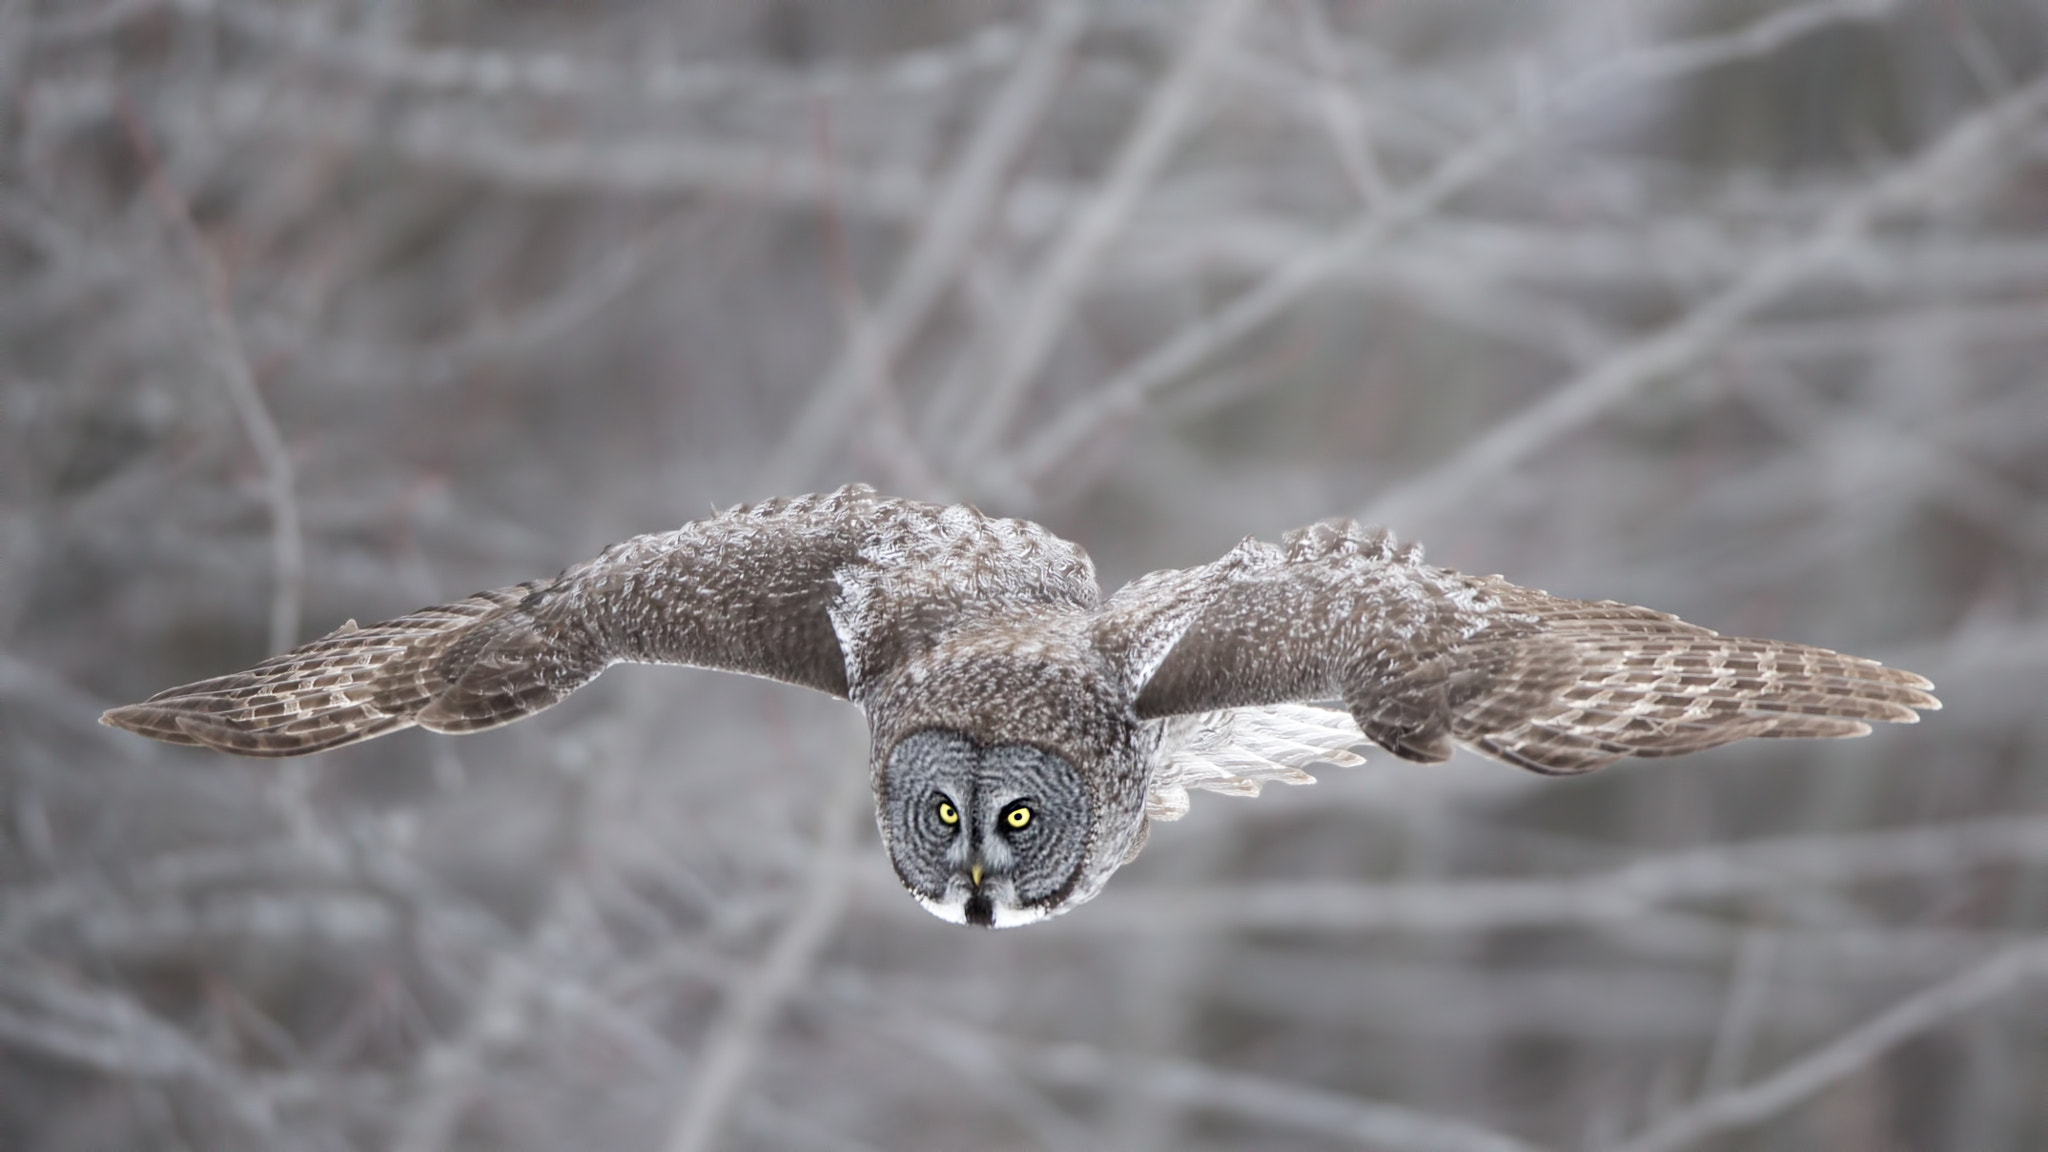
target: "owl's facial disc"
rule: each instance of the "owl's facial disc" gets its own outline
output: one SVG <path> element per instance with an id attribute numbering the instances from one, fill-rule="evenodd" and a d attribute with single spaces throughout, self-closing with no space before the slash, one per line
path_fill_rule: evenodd
<path id="1" fill-rule="evenodd" d="M 1077 771 L 1061 757 L 1032 746 L 1017 744 L 980 745 L 960 733 L 928 729 L 899 741 L 885 766 L 878 816 L 896 871 L 907 889 L 932 913 L 953 923 L 1010 928 L 1062 912 L 1080 874 L 1089 835 L 1090 805 Z"/>

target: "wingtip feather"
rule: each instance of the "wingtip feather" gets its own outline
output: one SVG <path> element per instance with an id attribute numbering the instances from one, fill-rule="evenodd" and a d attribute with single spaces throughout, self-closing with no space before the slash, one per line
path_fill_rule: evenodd
<path id="1" fill-rule="evenodd" d="M 177 710 L 146 702 L 107 709 L 99 718 L 99 724 L 164 742 L 190 745 L 199 743 L 183 732 L 179 726 Z"/>

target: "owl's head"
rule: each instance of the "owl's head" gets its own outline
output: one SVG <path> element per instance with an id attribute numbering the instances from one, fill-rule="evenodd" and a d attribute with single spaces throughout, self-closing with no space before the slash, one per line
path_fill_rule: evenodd
<path id="1" fill-rule="evenodd" d="M 878 821 L 894 865 L 905 887 L 932 913 L 948 921 L 988 927 L 1010 927 L 1031 923 L 1065 910 L 1100 888 L 1087 865 L 1095 812 L 1077 767 L 1055 753 L 1024 743 L 980 744 L 962 733 L 927 728 L 898 741 L 883 764 L 878 791 Z"/>

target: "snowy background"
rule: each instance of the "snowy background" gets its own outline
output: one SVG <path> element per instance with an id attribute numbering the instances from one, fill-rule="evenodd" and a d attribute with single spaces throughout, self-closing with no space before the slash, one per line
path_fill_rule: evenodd
<path id="1" fill-rule="evenodd" d="M 2015 1150 L 2048 1145 L 2048 1 L 1723 0 L 894 2 L 838 0 L 0 0 L 0 1147 L 18 1151 L 745 1149 Z M 1752 744 L 1555 782 L 1471 757 L 1428 768 L 1386 756 L 1253 801 L 1201 795 L 1094 904 L 1043 927 L 992 935 L 939 923 L 898 889 L 872 827 L 857 714 L 799 689 L 687 670 L 619 670 L 537 720 L 461 740 L 410 732 L 304 762 L 253 762 L 155 745 L 93 724 L 102 707 L 252 662 L 296 639 L 535 576 L 723 505 L 851 481 L 1039 520 L 1090 549 L 1107 586 L 1336 514 L 1387 523 L 1443 564 L 1878 658 L 1936 679 L 1947 710 L 1858 742 Z"/>

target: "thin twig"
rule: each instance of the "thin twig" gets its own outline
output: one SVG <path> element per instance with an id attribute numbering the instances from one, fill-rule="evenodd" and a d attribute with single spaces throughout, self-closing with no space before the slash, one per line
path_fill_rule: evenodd
<path id="1" fill-rule="evenodd" d="M 1703 1076 L 1705 1090 L 1712 1093 L 1738 1085 L 1770 987 L 1770 972 L 1780 944 L 1777 934 L 1769 928 L 1753 927 L 1744 933 L 1728 983 L 1728 989 Z"/>
<path id="2" fill-rule="evenodd" d="M 1666 1118 L 1658 1126 L 1620 1145 L 1612 1152 L 1673 1152 L 1714 1134 L 1749 1126 L 1785 1111 L 1879 1059 L 1905 1040 L 2011 993 L 2026 982 L 2048 979 L 2048 943 L 2039 940 L 2007 949 L 1980 966 L 1912 996 L 1851 1031 L 1761 1081 L 1711 1097 Z"/>
<path id="3" fill-rule="evenodd" d="M 1845 19 L 1871 19 L 1893 6 L 1884 0 L 1840 0 L 1773 14 L 1733 33 L 1647 49 L 1593 69 L 1565 83 L 1441 161 L 1427 176 L 1380 204 L 1339 235 L 1307 242 L 1295 256 L 1213 314 L 1200 318 L 1058 413 L 1005 463 L 996 466 L 1005 487 L 1035 487 L 1054 474 L 1102 428 L 1113 426 L 1141 410 L 1150 396 L 1264 326 L 1343 269 L 1358 262 L 1523 151 L 1560 112 L 1623 86 L 1667 79 L 1716 64 L 1767 54 L 1814 30 Z"/>
<path id="4" fill-rule="evenodd" d="M 125 116 L 131 140 L 148 174 L 147 187 L 196 266 L 202 280 L 210 338 L 206 351 L 229 391 L 233 406 L 256 452 L 265 477 L 264 493 L 271 520 L 273 582 L 269 616 L 268 645 L 273 652 L 291 648 L 298 628 L 304 571 L 304 548 L 291 454 L 256 384 L 231 307 L 226 273 L 213 249 L 202 236 L 192 216 L 189 204 L 164 171 L 152 142 L 137 118 Z"/>
<path id="5" fill-rule="evenodd" d="M 919 95 L 953 87 L 983 71 L 999 67 L 1017 53 L 1019 29 L 1005 24 L 990 24 L 954 42 L 884 58 L 857 69 L 737 67 L 703 63 L 621 65 L 548 52 L 521 52 L 447 46 L 419 47 L 348 36 L 318 8 L 282 10 L 236 0 L 124 0 L 92 12 L 44 22 L 32 40 L 46 50 L 108 35 L 139 19 L 165 12 L 221 24 L 267 48 L 292 53 L 381 86 L 463 96 L 620 97 L 656 104 L 730 96 L 740 92 L 797 100 L 894 90 Z"/>
<path id="6" fill-rule="evenodd" d="M 664 1146 L 671 1152 L 703 1152 L 714 1144 L 732 1106 L 751 1071 L 765 1033 L 783 1004 L 798 988 L 810 966 L 836 930 L 847 904 L 848 869 L 842 860 L 852 840 L 853 817 L 866 791 L 864 773 L 845 772 L 822 808 L 815 860 L 803 873 L 804 896 L 771 945 L 752 978 L 730 995 L 720 1018 L 709 1031 L 690 1084 L 674 1114 Z"/>
<path id="7" fill-rule="evenodd" d="M 1186 38 L 1170 72 L 1159 83 L 1124 140 L 1101 185 L 1054 244 L 993 355 L 991 372 L 953 457 L 955 468 L 983 459 L 1002 436 L 1050 352 L 1084 284 L 1191 122 L 1209 73 L 1250 5 L 1249 0 L 1211 0 Z"/>
<path id="8" fill-rule="evenodd" d="M 1870 833 L 1791 837 L 1654 857 L 1591 876 L 1560 879 L 1349 884 L 1307 882 L 1197 890 L 1117 890 L 1107 897 L 1119 903 L 1118 914 L 1085 919 L 1096 931 L 1187 931 L 1219 928 L 1355 932 L 1381 930 L 1468 932 L 1543 925 L 1596 924 L 1638 917 L 1670 903 L 1770 893 L 1796 887 L 1946 874 L 1994 863 L 2048 863 L 2048 818 L 2015 817 Z"/>
<path id="9" fill-rule="evenodd" d="M 828 442 L 838 435 L 863 394 L 872 394 L 887 377 L 891 361 L 929 315 L 969 249 L 973 236 L 1001 189 L 1001 180 L 1029 139 L 1047 104 L 1057 93 L 1070 51 L 1086 22 L 1086 6 L 1073 0 L 1050 4 L 1036 32 L 944 186 L 881 303 L 869 315 L 854 311 L 839 357 L 812 391 L 811 399 L 762 470 L 760 492 L 796 490 L 813 471 Z"/>
<path id="10" fill-rule="evenodd" d="M 1392 1152 L 1536 1152 L 1534 1145 L 1482 1126 L 1405 1107 L 1183 1061 L 1146 1060 L 1112 1055 L 1080 1044 L 1037 1048 L 1006 1046 L 1006 1056 L 1030 1077 L 1071 1089 L 1144 1093 L 1187 1107 L 1286 1130 L 1310 1132 Z"/>
<path id="11" fill-rule="evenodd" d="M 165 135 L 183 141 L 248 144 L 275 140 L 320 149 L 336 148 L 403 160 L 427 170 L 462 173 L 508 189 L 618 196 L 699 192 L 808 210 L 834 198 L 848 214 L 899 221 L 919 218 L 928 210 L 935 192 L 924 173 L 899 164 L 848 165 L 830 172 L 812 155 L 775 143 L 740 142 L 703 136 L 561 138 L 508 129 L 503 116 L 445 103 L 395 109 L 372 100 L 338 101 L 334 96 L 279 88 L 276 84 L 222 79 L 199 95 L 171 94 L 152 102 L 150 117 Z M 119 87 L 99 77 L 62 77 L 40 82 L 33 88 L 34 109 L 56 124 L 75 128 L 117 113 Z M 1022 180 L 1004 197 L 1003 218 L 1009 226 L 1035 236 L 1062 217 L 1073 199 L 1070 188 Z"/>
<path id="12" fill-rule="evenodd" d="M 1316 100 L 1319 118 L 1349 182 L 1369 212 L 1387 205 L 1393 194 L 1372 147 L 1369 116 L 1345 75 L 1319 0 L 1293 0 L 1288 5 L 1316 75 Z"/>
<path id="13" fill-rule="evenodd" d="M 1835 204 L 1799 241 L 1759 261 L 1731 285 L 1656 334 L 1626 346 L 1555 389 L 1551 395 L 1499 424 L 1416 476 L 1376 499 L 1360 516 L 1371 523 L 1416 524 L 1485 483 L 1491 483 L 1567 433 L 1597 419 L 1647 383 L 1691 367 L 1723 343 L 1751 316 L 1824 270 L 1853 259 L 1856 241 L 1884 215 L 1921 204 L 1944 191 L 1965 171 L 2003 167 L 2018 160 L 2000 151 L 2013 134 L 2048 108 L 2048 76 L 1960 122 L 1914 160 Z"/>
<path id="14" fill-rule="evenodd" d="M 120 991 L 67 981 L 31 962 L 12 956 L 0 965 L 0 1045 L 33 1052 L 44 1058 L 138 1080 L 194 1084 L 222 1102 L 228 1115 L 267 1146 L 279 1146 L 277 1118 L 270 1103 L 251 1090 L 240 1069 L 224 1064 L 188 1039 L 184 1033 Z"/>
<path id="15" fill-rule="evenodd" d="M 610 757 L 603 768 L 590 763 L 577 742 L 558 746 L 573 779 L 573 799 L 562 811 L 572 858 L 556 871 L 532 926 L 515 947 L 497 949 L 490 957 L 482 985 L 470 999 L 460 1033 L 432 1046 L 419 1060 L 412 1091 L 396 1121 L 393 1152 L 439 1152 L 452 1142 L 477 1082 L 486 1073 L 491 1058 L 529 1035 L 538 989 L 554 976 L 538 979 L 532 974 L 550 957 L 564 952 L 569 941 L 590 930 L 590 902 L 580 865 L 596 854 L 601 838 L 594 833 L 595 818 L 622 768 Z"/>

